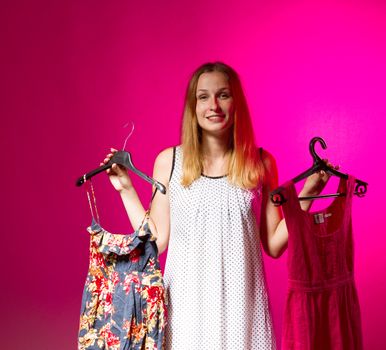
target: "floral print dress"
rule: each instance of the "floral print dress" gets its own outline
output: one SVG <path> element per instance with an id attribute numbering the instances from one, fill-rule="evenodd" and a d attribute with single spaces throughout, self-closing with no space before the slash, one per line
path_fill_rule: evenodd
<path id="1" fill-rule="evenodd" d="M 157 247 L 147 222 L 131 235 L 111 234 L 95 223 L 88 229 L 90 236 L 90 256 L 89 269 L 84 289 L 82 301 L 78 345 L 78 350 L 101 349 L 117 350 L 130 349 L 164 349 L 164 332 L 166 324 L 166 312 L 163 280 L 158 259 Z"/>

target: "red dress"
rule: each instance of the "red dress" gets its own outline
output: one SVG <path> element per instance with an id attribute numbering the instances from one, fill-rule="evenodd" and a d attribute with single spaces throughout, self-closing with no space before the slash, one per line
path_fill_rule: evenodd
<path id="1" fill-rule="evenodd" d="M 347 193 L 345 197 L 337 197 L 332 204 L 323 210 L 315 212 L 306 212 L 301 209 L 294 182 L 285 183 L 283 193 L 287 201 L 283 205 L 283 210 L 289 235 L 288 244 L 288 289 L 286 301 L 282 339 L 282 349 L 316 350 L 341 349 L 363 349 L 359 303 L 355 286 L 353 272 L 353 247 L 351 213 L 352 198 L 355 186 L 355 179 L 350 176 L 348 180 L 340 179 L 339 192 Z"/>

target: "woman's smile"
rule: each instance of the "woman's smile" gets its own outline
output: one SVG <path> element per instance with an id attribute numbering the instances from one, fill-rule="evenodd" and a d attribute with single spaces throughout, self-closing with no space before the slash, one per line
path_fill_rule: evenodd
<path id="1" fill-rule="evenodd" d="M 212 122 L 221 122 L 225 119 L 225 115 L 223 114 L 214 114 L 207 116 L 206 119 Z"/>

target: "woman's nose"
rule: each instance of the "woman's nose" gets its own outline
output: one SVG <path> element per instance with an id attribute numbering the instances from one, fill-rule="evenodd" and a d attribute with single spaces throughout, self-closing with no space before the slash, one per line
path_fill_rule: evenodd
<path id="1" fill-rule="evenodd" d="M 210 102 L 210 110 L 214 111 L 218 110 L 219 105 L 217 99 L 217 97 L 216 99 L 215 97 L 211 99 Z"/>

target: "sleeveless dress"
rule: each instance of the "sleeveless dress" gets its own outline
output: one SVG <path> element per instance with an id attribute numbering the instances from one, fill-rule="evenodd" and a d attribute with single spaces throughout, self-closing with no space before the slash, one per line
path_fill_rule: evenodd
<path id="1" fill-rule="evenodd" d="M 324 209 L 316 212 L 306 212 L 301 209 L 295 186 L 291 181 L 284 185 L 283 193 L 287 201 L 282 206 L 289 234 L 288 247 L 288 275 L 289 279 L 284 319 L 282 342 L 282 349 L 315 350 L 349 350 L 362 349 L 362 336 L 359 303 L 353 277 L 353 245 L 351 215 L 351 207 L 353 194 L 355 186 L 355 179 L 349 175 L 349 180 L 341 179 L 338 192 L 346 193 L 345 197 L 337 197 L 331 205 Z"/>
<path id="2" fill-rule="evenodd" d="M 182 149 L 177 147 L 174 154 L 174 166 L 169 185 L 171 229 L 164 279 L 168 301 L 168 325 L 166 329 L 166 349 L 181 350 L 255 350 L 275 349 L 275 343 L 266 286 L 259 233 L 261 198 L 261 189 L 247 190 L 234 186 L 228 182 L 227 177 L 212 177 L 202 176 L 187 188 L 180 184 L 182 172 Z"/>
<path id="3" fill-rule="evenodd" d="M 90 256 L 89 269 L 83 293 L 78 341 L 78 350 L 102 349 L 117 350 L 141 350 L 145 349 L 154 350 L 164 349 L 164 332 L 166 324 L 166 312 L 164 300 L 164 285 L 159 263 L 157 247 L 147 222 L 131 235 L 112 234 L 103 229 L 99 224 L 94 223 L 88 230 L 90 234 Z"/>

